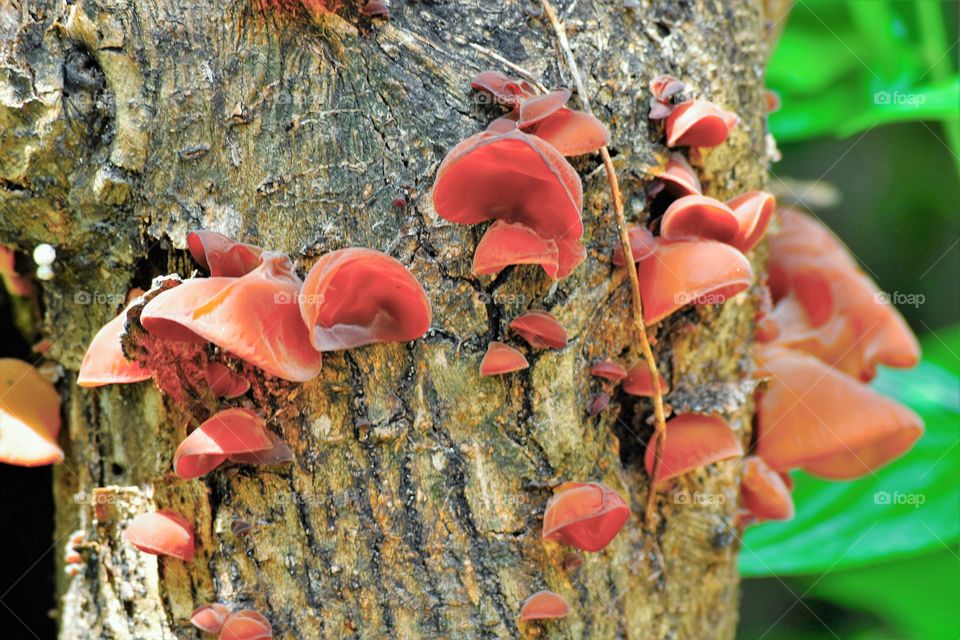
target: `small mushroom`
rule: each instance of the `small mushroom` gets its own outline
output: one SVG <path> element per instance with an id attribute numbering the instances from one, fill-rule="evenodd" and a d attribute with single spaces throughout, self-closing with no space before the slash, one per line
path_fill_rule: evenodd
<path id="1" fill-rule="evenodd" d="M 528 83 L 510 77 L 500 72 L 487 70 L 480 73 L 471 81 L 471 87 L 476 90 L 490 94 L 501 104 L 508 107 L 516 107 L 519 97 L 532 97 L 534 93 L 532 88 Z"/>
<path id="2" fill-rule="evenodd" d="M 738 219 L 727 205 L 711 197 L 700 195 L 689 195 L 677 199 L 668 207 L 662 218 L 661 225 L 661 236 L 667 241 L 677 241 L 703 239 L 716 240 L 730 243 L 738 233 Z"/>
<path id="3" fill-rule="evenodd" d="M 568 89 L 559 89 L 540 95 L 528 97 L 522 97 L 519 101 L 519 115 L 517 127 L 526 128 L 536 124 L 551 116 L 564 107 L 571 95 Z"/>
<path id="4" fill-rule="evenodd" d="M 372 17 L 389 18 L 389 5 L 383 0 L 369 0 L 364 6 L 362 11 L 365 16 Z"/>
<path id="5" fill-rule="evenodd" d="M 692 100 L 676 106 L 666 118 L 667 147 L 687 146 L 692 147 L 714 147 L 724 142 L 739 120 L 736 114 L 726 111 L 706 100 Z"/>
<path id="6" fill-rule="evenodd" d="M 121 347 L 121 337 L 124 332 L 128 307 L 102 327 L 93 338 L 83 358 L 77 378 L 77 384 L 82 387 L 97 387 L 110 384 L 119 384 L 140 382 L 151 378 L 151 371 L 126 358 Z M 131 294 L 139 295 L 143 292 L 138 289 L 131 292 Z"/>
<path id="7" fill-rule="evenodd" d="M 236 374 L 226 366 L 219 362 L 208 362 L 205 374 L 206 381 L 211 391 L 218 397 L 231 398 L 235 398 L 243 395 L 250 389 L 250 382 L 245 378 Z"/>
<path id="8" fill-rule="evenodd" d="M 127 541 L 141 551 L 156 555 L 165 555 L 175 557 L 185 561 L 191 561 L 194 556 L 194 534 L 191 525 L 181 514 L 167 510 L 140 514 L 130 522 L 124 534 Z"/>
<path id="9" fill-rule="evenodd" d="M 794 505 L 790 490 L 779 473 L 770 468 L 763 459 L 757 456 L 747 456 L 744 460 L 744 468 L 741 481 L 741 503 L 750 513 L 756 521 L 779 520 L 788 520 L 794 517 Z"/>
<path id="10" fill-rule="evenodd" d="M 698 176 L 685 158 L 681 154 L 673 152 L 663 172 L 658 175 L 656 179 L 670 194 L 676 197 L 681 197 L 691 195 L 700 195 L 703 191 Z"/>
<path id="11" fill-rule="evenodd" d="M 683 92 L 686 87 L 685 83 L 672 76 L 667 74 L 663 74 L 650 81 L 649 86 L 653 99 L 664 104 L 668 104 L 674 96 Z"/>
<path id="12" fill-rule="evenodd" d="M 236 463 L 266 466 L 273 466 L 290 463 L 294 460 L 294 456 L 288 445 L 277 435 L 270 431 L 267 431 L 267 435 L 271 443 L 271 448 L 263 450 L 254 450 L 247 452 L 240 452 L 229 455 L 229 460 Z"/>
<path id="13" fill-rule="evenodd" d="M 576 548 L 582 551 L 595 552 L 605 548 L 621 530 L 631 513 L 625 501 L 613 489 L 600 482 L 578 483 L 567 482 L 558 487 L 554 495 L 548 501 L 544 512 L 542 537 Z"/>
<path id="14" fill-rule="evenodd" d="M 244 609 L 235 613 L 228 618 L 220 631 L 219 640 L 269 640 L 273 637 L 270 622 L 262 615 L 254 610 Z"/>
<path id="15" fill-rule="evenodd" d="M 661 457 L 655 484 L 660 484 L 666 481 L 707 465 L 731 458 L 743 456 L 744 452 L 737 436 L 722 417 L 713 415 L 709 416 L 697 414 L 680 414 L 666 422 L 666 437 L 662 446 Z M 644 459 L 646 470 L 652 477 L 656 451 L 656 433 L 648 443 Z"/>
<path id="16" fill-rule="evenodd" d="M 594 362 L 590 369 L 590 374 L 610 381 L 614 383 L 618 383 L 627 376 L 627 370 L 621 365 L 610 360 Z"/>
<path id="17" fill-rule="evenodd" d="M 365 248 L 347 248 L 325 254 L 313 265 L 304 282 L 299 306 L 302 320 L 309 329 L 311 343 L 317 351 L 345 350 L 376 343 L 410 341 L 425 335 L 431 321 L 431 307 L 423 288 L 409 270 L 401 263 L 385 253 Z"/>
<path id="18" fill-rule="evenodd" d="M 622 387 L 625 392 L 631 395 L 645 397 L 653 397 L 653 389 L 652 380 L 648 365 L 644 360 L 630 368 L 623 380 Z M 669 392 L 669 388 L 665 380 L 659 373 L 659 385 L 661 393 L 665 395 Z"/>
<path id="19" fill-rule="evenodd" d="M 752 278 L 752 271 L 749 263 L 742 253 L 730 246 L 719 242 L 705 240 L 670 243 L 658 239 L 654 254 L 638 263 L 639 284 L 644 304 L 644 320 L 647 325 L 652 325 L 688 304 L 719 304 L 747 288 Z"/>
<path id="20" fill-rule="evenodd" d="M 527 368 L 529 364 L 524 355 L 514 348 L 501 342 L 491 341 L 480 365 L 480 375 L 485 376 L 492 376 L 515 372 Z"/>
<path id="21" fill-rule="evenodd" d="M 25 361 L 9 358 L 0 358 L 0 462 L 20 466 L 38 466 L 58 463 L 63 460 L 64 454 L 57 444 L 61 423 L 60 414 L 60 398 L 54 386 Z"/>
<path id="22" fill-rule="evenodd" d="M 576 156 L 596 152 L 602 147 L 610 145 L 610 133 L 608 128 L 592 114 L 565 108 L 561 108 L 529 128 L 529 132 L 549 143 L 565 156 Z M 528 125 L 519 124 L 522 128 Z"/>
<path id="23" fill-rule="evenodd" d="M 219 634 L 223 626 L 230 614 L 229 608 L 225 605 L 218 603 L 214 603 L 200 606 L 191 614 L 190 621 L 196 628 L 203 632 L 211 634 Z"/>
<path id="24" fill-rule="evenodd" d="M 591 401 L 589 408 L 589 413 L 591 417 L 596 416 L 608 407 L 611 399 L 611 397 L 608 393 L 600 392 L 593 395 Z"/>
<path id="25" fill-rule="evenodd" d="M 258 451 L 270 450 L 275 445 L 268 435 L 265 421 L 252 410 L 241 408 L 231 408 L 219 412 L 204 422 L 180 443 L 174 455 L 174 467 L 176 475 L 184 480 L 202 476 L 216 468 L 230 456 Z"/>
<path id="26" fill-rule="evenodd" d="M 522 224 L 497 220 L 486 231 L 477 246 L 473 262 L 473 273 L 477 275 L 489 275 L 497 273 L 507 266 L 523 264 L 539 264 L 550 278 L 557 279 L 559 261 L 556 241 L 543 238 L 534 230 Z"/>
<path id="27" fill-rule="evenodd" d="M 522 314 L 509 323 L 509 327 L 523 337 L 530 346 L 541 349 L 562 349 L 566 347 L 568 338 L 566 329 L 548 312 L 540 310 L 536 310 Z"/>
<path id="28" fill-rule="evenodd" d="M 285 254 L 264 251 L 261 265 L 243 277 L 194 278 L 159 294 L 144 306 L 140 319 L 142 325 L 150 333 L 162 339 L 189 342 L 210 342 L 272 375 L 294 382 L 304 382 L 316 376 L 321 369 L 322 355 L 311 346 L 309 333 L 302 319 L 297 303 L 302 283 L 294 272 L 292 262 Z"/>
<path id="29" fill-rule="evenodd" d="M 525 621 L 548 619 L 557 619 L 565 617 L 570 613 L 570 606 L 562 596 L 548 590 L 542 590 L 532 595 L 526 599 L 521 608 L 519 619 Z"/>
<path id="30" fill-rule="evenodd" d="M 770 224 L 776 205 L 775 199 L 773 195 L 764 191 L 752 191 L 733 198 L 726 203 L 737 219 L 738 227 L 736 234 L 728 243 L 745 253 L 754 247 L 760 240 Z"/>
<path id="31" fill-rule="evenodd" d="M 631 225 L 628 229 L 628 235 L 632 254 L 635 262 L 638 262 L 652 255 L 656 247 L 656 240 L 648 229 L 639 225 Z M 613 264 L 618 267 L 623 267 L 626 263 L 624 259 L 623 249 L 621 244 L 619 238 L 612 257 Z"/>
<path id="32" fill-rule="evenodd" d="M 187 238 L 188 249 L 196 261 L 214 277 L 240 277 L 252 271 L 260 265 L 261 261 L 262 249 L 252 245 L 239 243 L 220 233 L 208 230 L 196 230 L 188 233 Z"/>

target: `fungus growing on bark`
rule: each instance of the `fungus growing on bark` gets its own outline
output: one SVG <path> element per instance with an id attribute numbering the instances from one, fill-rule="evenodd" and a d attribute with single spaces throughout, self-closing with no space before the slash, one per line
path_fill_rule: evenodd
<path id="1" fill-rule="evenodd" d="M 655 120 L 663 119 L 670 115 L 674 107 L 673 103 L 675 96 L 679 98 L 682 92 L 685 88 L 685 84 L 679 80 L 669 75 L 665 74 L 657 77 L 648 84 L 652 95 L 650 99 L 650 109 L 649 118 Z"/>
<path id="2" fill-rule="evenodd" d="M 744 466 L 741 482 L 741 503 L 750 513 L 755 522 L 771 520 L 790 520 L 794 515 L 794 505 L 790 490 L 781 475 L 769 467 L 763 459 L 757 456 L 747 456 L 744 460 Z"/>
<path id="3" fill-rule="evenodd" d="M 250 381 L 236 374 L 223 364 L 218 362 L 208 362 L 205 374 L 207 383 L 211 391 L 218 397 L 233 398 L 244 395 L 250 389 Z"/>
<path id="4" fill-rule="evenodd" d="M 653 397 L 653 388 L 652 381 L 648 365 L 644 360 L 630 368 L 622 383 L 622 387 L 625 392 L 631 395 L 645 397 Z M 663 376 L 658 374 L 661 393 L 665 395 L 669 392 L 669 388 Z"/>
<path id="5" fill-rule="evenodd" d="M 299 306 L 302 319 L 309 330 L 311 343 L 317 351 L 345 350 L 376 343 L 411 341 L 425 334 L 431 323 L 431 308 L 425 292 L 411 272 L 397 260 L 382 252 L 364 248 L 346 248 L 323 255 L 312 267 L 303 285 Z"/>
<path id="6" fill-rule="evenodd" d="M 661 225 L 661 235 L 665 240 L 676 241 L 701 239 L 716 240 L 729 243 L 738 233 L 738 219 L 727 205 L 711 197 L 699 195 L 688 195 L 675 200 L 667 209 L 662 218 Z"/>
<path id="7" fill-rule="evenodd" d="M 592 396 L 589 411 L 590 416 L 593 417 L 597 415 L 608 407 L 611 399 L 610 395 L 604 392 L 600 392 Z"/>
<path id="8" fill-rule="evenodd" d="M 177 476 L 184 479 L 200 477 L 213 470 L 229 457 L 252 452 L 271 450 L 275 444 L 270 438 L 264 420 L 251 410 L 242 408 L 231 408 L 219 412 L 204 422 L 181 442 L 174 455 L 174 468 Z"/>
<path id="9" fill-rule="evenodd" d="M 663 172 L 656 176 L 657 183 L 662 185 L 665 190 L 676 197 L 680 197 L 692 195 L 700 195 L 702 191 L 699 179 L 696 173 L 684 157 L 678 153 L 671 153 L 670 157 Z"/>
<path id="10" fill-rule="evenodd" d="M 562 349 L 566 347 L 568 338 L 566 329 L 547 311 L 536 310 L 522 314 L 509 323 L 509 327 L 522 336 L 531 347 L 542 349 Z"/>
<path id="11" fill-rule="evenodd" d="M 487 70 L 480 73 L 471 81 L 471 87 L 476 90 L 488 93 L 496 99 L 500 104 L 512 108 L 518 105 L 518 97 L 534 96 L 534 89 L 526 82 L 512 78 L 500 72 Z"/>
<path id="12" fill-rule="evenodd" d="M 273 466 L 290 463 L 294 460 L 294 456 L 288 445 L 278 436 L 271 431 L 267 431 L 267 436 L 271 443 L 271 447 L 264 450 L 255 450 L 247 452 L 240 452 L 229 455 L 229 460 L 236 463 L 266 466 Z"/>
<path id="13" fill-rule="evenodd" d="M 480 374 L 484 376 L 491 376 L 514 372 L 527 368 L 529 364 L 525 357 L 516 349 L 499 341 L 491 341 L 480 365 Z"/>
<path id="14" fill-rule="evenodd" d="M 235 613 L 228 618 L 220 631 L 219 640 L 268 640 L 272 638 L 272 628 L 269 621 L 262 615 L 254 610 L 244 609 Z"/>
<path id="15" fill-rule="evenodd" d="M 610 144 L 610 131 L 601 121 L 591 114 L 566 108 L 562 108 L 529 128 L 529 132 L 544 140 L 550 144 L 565 156 L 576 156 L 594 152 Z M 527 126 L 519 123 L 518 126 Z"/>
<path id="16" fill-rule="evenodd" d="M 733 198 L 726 203 L 736 217 L 738 226 L 736 234 L 728 243 L 745 253 L 754 247 L 764 235 L 771 221 L 776 205 L 774 196 L 764 191 L 752 191 Z"/>
<path id="17" fill-rule="evenodd" d="M 621 365 L 611 361 L 608 360 L 595 362 L 590 369 L 591 375 L 598 377 L 617 383 L 627 376 L 627 370 Z"/>
<path id="18" fill-rule="evenodd" d="M 21 466 L 39 466 L 62 462 L 64 455 L 57 443 L 60 427 L 60 398 L 55 388 L 25 361 L 3 357 L 0 361 L 0 462 Z"/>
<path id="19" fill-rule="evenodd" d="M 557 243 L 553 240 L 545 239 L 532 229 L 522 224 L 497 220 L 486 231 L 477 246 L 474 256 L 473 273 L 477 275 L 489 275 L 497 273 L 507 266 L 525 264 L 539 264 L 550 278 L 557 279 L 559 263 Z"/>
<path id="20" fill-rule="evenodd" d="M 726 111 L 705 100 L 692 100 L 675 106 L 666 118 L 667 147 L 687 146 L 692 147 L 714 147 L 724 142 L 739 120 L 736 114 Z"/>
<path id="21" fill-rule="evenodd" d="M 559 89 L 540 95 L 519 98 L 518 104 L 518 120 L 517 127 L 526 128 L 536 124 L 551 116 L 563 108 L 570 97 L 570 91 L 566 89 Z"/>
<path id="22" fill-rule="evenodd" d="M 654 254 L 638 263 L 638 276 L 644 307 L 644 320 L 647 325 L 654 324 L 688 304 L 718 304 L 748 288 L 752 277 L 752 272 L 749 262 L 738 250 L 724 243 L 706 240 L 686 242 L 664 242 L 658 239 Z"/>
<path id="23" fill-rule="evenodd" d="M 225 605 L 218 603 L 203 605 L 194 610 L 190 618 L 190 622 L 198 629 L 206 633 L 215 634 L 219 634 L 223 626 L 230 614 L 229 608 Z"/>
<path id="24" fill-rule="evenodd" d="M 557 488 L 555 494 L 548 501 L 544 512 L 542 537 L 576 548 L 582 551 L 595 552 L 605 548 L 621 530 L 631 513 L 627 504 L 613 489 L 599 482 L 581 483 L 567 482 Z"/>
<path id="25" fill-rule="evenodd" d="M 799 467 L 813 475 L 829 479 L 849 479 L 864 475 L 905 453 L 923 433 L 922 420 L 907 408 L 875 392 L 859 381 L 802 352 L 775 346 L 764 346 L 757 350 L 757 377 L 770 379 L 758 402 L 757 454 L 778 473 Z"/>
<path id="26" fill-rule="evenodd" d="M 181 514 L 171 511 L 163 510 L 141 514 L 130 521 L 124 535 L 127 541 L 141 551 L 155 555 L 163 555 L 175 557 L 185 561 L 191 561 L 194 556 L 194 534 L 191 525 Z"/>
<path id="27" fill-rule="evenodd" d="M 659 484 L 701 467 L 727 459 L 743 456 L 744 451 L 737 436 L 724 419 L 718 416 L 709 416 L 697 414 L 680 414 L 668 421 L 666 438 L 662 446 L 660 463 L 654 483 Z M 647 445 L 644 461 L 648 474 L 652 474 L 655 460 L 655 435 Z"/>
<path id="28" fill-rule="evenodd" d="M 628 229 L 628 235 L 630 242 L 631 250 L 635 262 L 638 262 L 652 255 L 656 247 L 656 241 L 650 231 L 644 227 L 639 225 L 631 225 Z M 618 242 L 614 250 L 612 261 L 615 266 L 620 267 L 626 266 L 624 258 L 622 245 Z"/>
<path id="29" fill-rule="evenodd" d="M 145 305 L 139 320 L 147 331 L 161 339 L 186 342 L 211 342 L 237 357 L 247 361 L 271 375 L 295 382 L 304 382 L 316 376 L 321 369 L 322 355 L 311 346 L 308 330 L 304 325 L 297 302 L 301 284 L 288 257 L 282 253 L 264 252 L 260 266 L 243 277 L 217 277 L 192 279 L 159 294 Z"/>
<path id="30" fill-rule="evenodd" d="M 522 605 L 519 618 L 522 621 L 563 618 L 569 614 L 570 608 L 566 600 L 561 596 L 548 590 L 542 590 L 528 597 Z"/>
<path id="31" fill-rule="evenodd" d="M 380 17 L 385 19 L 389 18 L 389 5 L 383 0 L 369 0 L 364 6 L 362 12 L 368 17 Z"/>
<path id="32" fill-rule="evenodd" d="M 122 351 L 121 339 L 125 326 L 128 306 L 98 331 L 91 342 L 84 356 L 77 378 L 77 384 L 82 387 L 96 387 L 111 384 L 135 383 L 151 378 L 150 370 L 133 361 L 127 359 Z M 135 297 L 143 293 L 139 290 L 135 290 L 130 293 Z"/>
<path id="33" fill-rule="evenodd" d="M 261 263 L 262 248 L 251 245 L 240 243 L 220 233 L 208 230 L 196 230 L 188 233 L 187 238 L 188 249 L 195 260 L 214 277 L 240 277 L 254 270 Z"/>

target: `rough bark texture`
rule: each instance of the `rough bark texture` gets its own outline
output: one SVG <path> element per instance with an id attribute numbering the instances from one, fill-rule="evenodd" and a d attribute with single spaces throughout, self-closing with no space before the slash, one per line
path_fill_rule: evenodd
<path id="1" fill-rule="evenodd" d="M 41 241 L 57 245 L 56 278 L 42 285 L 40 331 L 53 339 L 50 357 L 62 365 L 66 461 L 57 471 L 57 540 L 84 529 L 84 567 L 76 576 L 61 575 L 61 638 L 194 638 L 188 619 L 194 607 L 212 600 L 259 609 L 282 638 L 508 638 L 527 633 L 552 638 L 732 638 L 737 608 L 735 513 L 739 463 L 722 463 L 690 475 L 660 501 L 659 560 L 637 514 L 607 550 L 589 556 L 576 572 L 563 569 L 566 549 L 539 539 L 543 504 L 560 481 L 598 479 L 616 488 L 640 514 L 648 486 L 641 459 L 650 405 L 621 397 L 599 418 L 589 418 L 590 362 L 604 357 L 639 361 L 628 328 L 629 292 L 609 261 L 616 239 L 602 167 L 594 156 L 578 160 L 586 191 L 584 217 L 589 258 L 572 277 L 553 287 L 536 268 L 512 268 L 495 279 L 472 277 L 469 264 L 480 230 L 446 223 L 433 212 L 428 192 L 445 150 L 486 124 L 495 113 L 467 89 L 471 75 L 487 67 L 507 71 L 489 52 L 516 62 L 549 86 L 571 86 L 548 24 L 523 2 L 468 1 L 394 2 L 389 23 L 360 18 L 354 5 L 336 16 L 279 17 L 246 0 L 210 4 L 157 0 L 15 0 L 0 7 L 0 241 L 27 251 Z M 303 272 L 321 252 L 356 244 L 387 251 L 410 267 L 427 289 L 436 319 L 423 340 L 328 355 L 321 376 L 274 401 L 272 427 L 292 445 L 298 460 L 288 468 L 220 470 L 199 481 L 176 481 L 171 472 L 172 453 L 184 434 L 181 410 L 146 383 L 87 391 L 74 386 L 75 373 L 91 335 L 118 310 L 126 290 L 167 272 L 191 273 L 184 233 L 201 226 L 292 255 Z M 598 116 L 608 122 L 629 216 L 641 222 L 647 215 L 644 185 L 666 157 L 658 131 L 646 120 L 649 79 L 670 71 L 743 118 L 728 143 L 706 155 L 703 177 L 708 194 L 724 197 L 762 185 L 767 167 L 762 87 L 764 18 L 760 0 L 652 0 L 631 13 L 612 0 L 558 2 Z M 719 410 L 747 440 L 752 406 L 742 384 L 755 302 L 743 294 L 722 307 L 691 308 L 656 327 L 658 360 L 674 391 L 666 399 L 676 409 Z M 565 351 L 530 352 L 531 369 L 507 377 L 479 378 L 477 367 L 488 340 L 507 338 L 506 322 L 526 308 L 549 308 L 573 338 Z M 140 554 L 121 539 L 130 516 L 157 507 L 177 509 L 195 522 L 199 556 L 190 564 Z M 522 599 L 543 587 L 560 592 L 574 607 L 569 619 L 540 626 L 517 626 Z M 245 537 L 230 532 L 236 518 L 254 525 Z M 715 496 L 706 502 L 676 498 L 684 492 Z M 391 205 L 398 192 L 409 196 L 409 207 Z"/>

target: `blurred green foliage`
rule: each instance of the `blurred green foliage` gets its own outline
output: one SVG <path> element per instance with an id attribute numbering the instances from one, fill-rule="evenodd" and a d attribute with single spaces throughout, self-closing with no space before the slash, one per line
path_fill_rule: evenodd
<path id="1" fill-rule="evenodd" d="M 933 0 L 899 1 L 875 0 L 797 0 L 767 71 L 767 85 L 782 95 L 782 109 L 770 117 L 770 129 L 781 143 L 828 135 L 844 137 L 884 124 L 909 121 L 937 121 L 943 124 L 946 139 L 960 170 L 960 80 L 953 55 L 956 3 Z"/>

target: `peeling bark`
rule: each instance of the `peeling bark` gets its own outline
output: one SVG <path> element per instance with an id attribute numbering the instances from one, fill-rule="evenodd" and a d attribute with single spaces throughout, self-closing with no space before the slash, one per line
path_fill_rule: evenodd
<path id="1" fill-rule="evenodd" d="M 662 562 L 640 520 L 648 485 L 641 461 L 651 406 L 620 395 L 597 419 L 588 415 L 592 361 L 611 357 L 635 363 L 641 356 L 629 336 L 629 291 L 609 260 L 617 239 L 603 170 L 595 156 L 575 161 L 584 179 L 587 262 L 555 288 L 537 268 L 511 268 L 492 280 L 469 273 L 478 229 L 445 223 L 433 211 L 428 192 L 445 151 L 496 116 L 467 86 L 472 75 L 485 68 L 506 70 L 491 52 L 520 65 L 549 86 L 571 86 L 549 25 L 519 2 L 394 2 L 390 22 L 365 20 L 350 6 L 342 17 L 265 15 L 252 0 L 210 5 L 157 0 L 24 0 L 0 6 L 0 239 L 27 252 L 40 241 L 57 245 L 56 279 L 43 284 L 38 332 L 52 337 L 51 357 L 63 366 L 66 462 L 56 471 L 57 535 L 61 544 L 75 528 L 86 531 L 81 572 L 59 577 L 61 638 L 194 638 L 188 616 L 197 605 L 214 601 L 259 609 L 282 638 L 510 638 L 525 634 L 554 638 L 733 638 L 737 605 L 735 512 L 740 463 L 719 463 L 682 479 L 678 492 L 660 497 Z M 302 273 L 324 252 L 348 246 L 377 247 L 411 267 L 434 305 L 434 325 L 422 341 L 329 354 L 320 377 L 271 398 L 271 427 L 289 443 L 298 459 L 286 469 L 234 467 L 191 482 L 174 479 L 170 460 L 185 431 L 183 410 L 147 384 L 82 391 L 74 385 L 76 371 L 93 332 L 119 310 L 126 290 L 169 272 L 191 273 L 184 234 L 201 226 L 292 255 Z M 702 178 L 707 193 L 723 198 L 763 185 L 767 163 L 763 111 L 764 19 L 761 1 L 656 0 L 631 13 L 614 2 L 583 0 L 558 5 L 598 117 L 609 123 L 628 216 L 642 222 L 648 214 L 643 186 L 667 155 L 647 114 L 647 81 L 670 72 L 743 118 L 728 143 L 706 155 Z M 673 390 L 666 399 L 674 408 L 721 412 L 747 441 L 753 409 L 744 379 L 756 300 L 745 294 L 720 307 L 690 308 L 655 327 L 657 359 Z M 627 498 L 635 515 L 608 550 L 588 555 L 578 571 L 564 570 L 565 549 L 538 537 L 543 505 L 559 481 L 601 479 Z M 531 352 L 531 369 L 510 376 L 480 379 L 477 367 L 489 340 L 506 338 L 508 321 L 528 308 L 547 308 L 567 327 L 572 339 L 566 350 Z M 141 554 L 121 540 L 130 517 L 153 508 L 176 508 L 195 523 L 199 555 L 190 564 Z M 574 611 L 565 621 L 518 628 L 519 603 L 541 587 L 560 592 Z M 676 495 L 713 495 L 709 503 L 685 502 Z M 236 519 L 253 525 L 244 536 L 231 532 Z M 410 200 L 406 208 L 391 205 L 399 192 Z"/>

